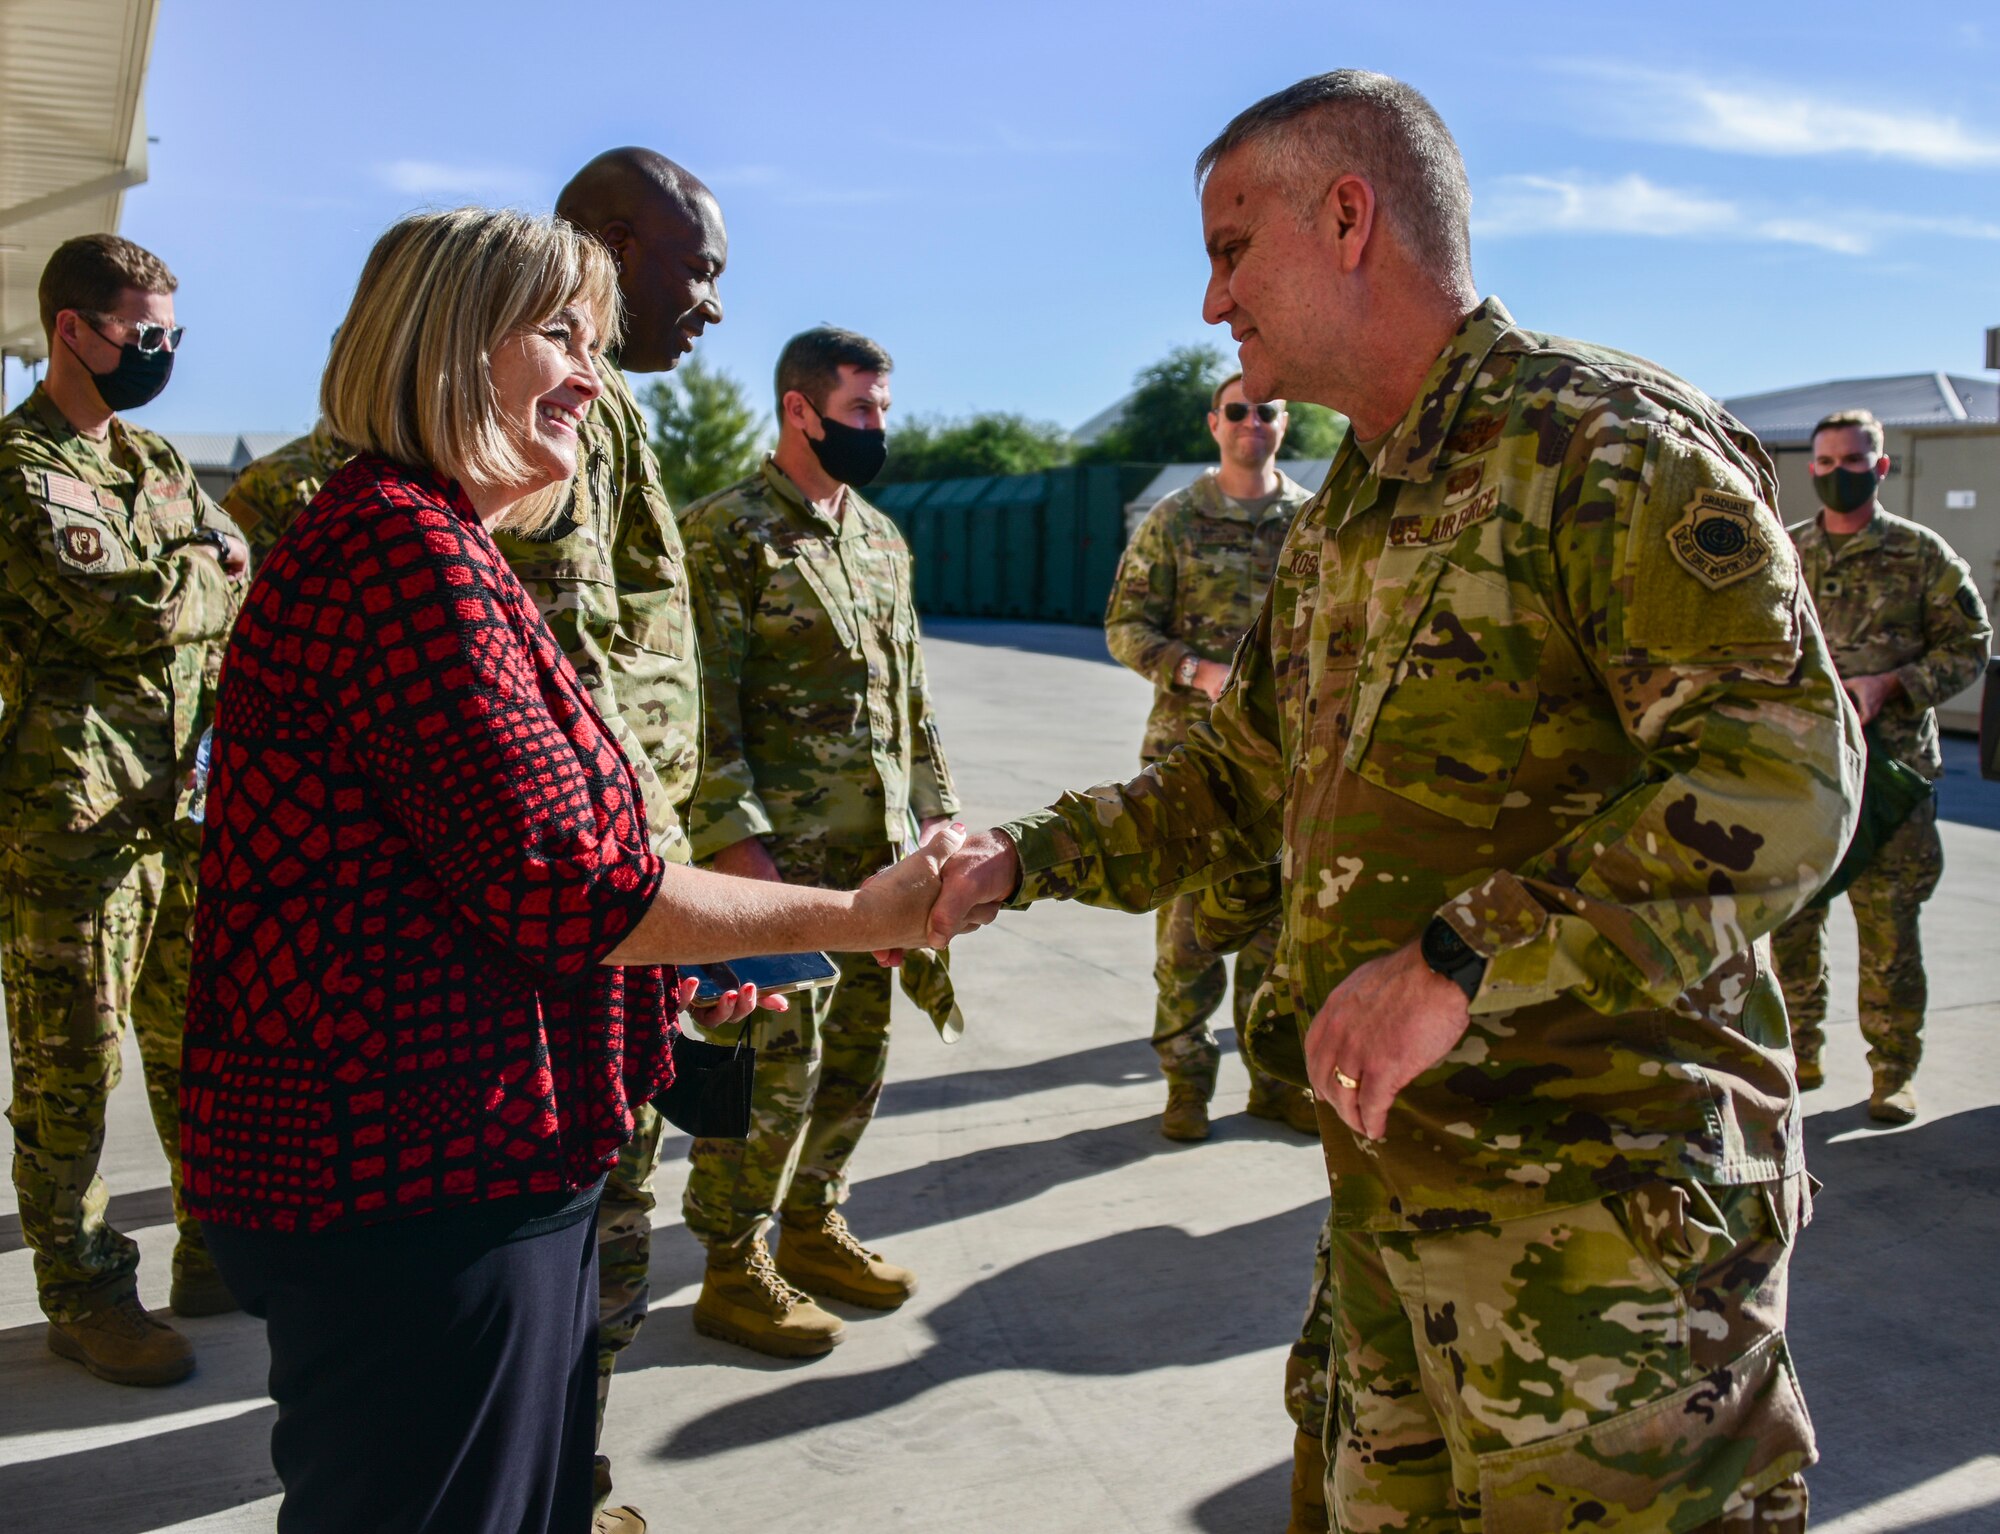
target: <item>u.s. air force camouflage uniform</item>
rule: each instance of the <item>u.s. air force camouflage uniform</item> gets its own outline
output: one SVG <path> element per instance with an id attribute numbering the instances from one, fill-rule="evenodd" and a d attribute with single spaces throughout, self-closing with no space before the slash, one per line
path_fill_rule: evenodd
<path id="1" fill-rule="evenodd" d="M 1992 629 L 1969 568 L 1933 530 L 1878 510 L 1864 529 L 1835 546 L 1817 517 L 1790 529 L 1836 667 L 1844 678 L 1894 673 L 1904 689 L 1870 723 L 1871 744 L 1935 781 L 1943 772 L 1934 706 L 1975 683 L 1985 668 Z M 1936 889 L 1944 863 L 1934 801 L 1921 806 L 1880 849 L 1871 865 L 1846 891 L 1859 929 L 1860 1021 L 1879 1093 L 1893 1092 L 1907 1082 L 1918 1066 L 1927 992 L 1919 935 L 1919 907 Z M 1773 938 L 1773 951 L 1790 1013 L 1793 1043 L 1803 1067 L 1817 1068 L 1830 987 L 1824 937 L 1827 908 L 1815 904 L 1788 921 Z"/>
<path id="2" fill-rule="evenodd" d="M 1459 1524 L 1487 1530 L 1801 1528 L 1813 1438 L 1782 1333 L 1789 1246 L 1806 1213 L 1803 1149 L 1784 1009 L 1758 940 L 1801 906 L 1834 865 L 1854 820 L 1862 750 L 1779 522 L 1770 463 L 1745 431 L 1684 382 L 1625 355 L 1524 332 L 1490 299 L 1461 323 L 1402 422 L 1364 452 L 1350 441 L 1295 526 L 1266 606 L 1219 704 L 1182 749 L 1132 782 L 1073 795 L 1011 827 L 1025 871 L 1021 899 L 1066 895 L 1135 910 L 1282 853 L 1288 905 L 1274 977 L 1304 1022 L 1361 962 L 1403 949 L 1439 913 L 1488 961 L 1462 1040 L 1396 1099 L 1383 1141 L 1363 1143 L 1320 1109 L 1333 1198 L 1336 1409 L 1328 1489 L 1336 1526 L 1353 1531 Z"/>
<path id="3" fill-rule="evenodd" d="M 681 538 L 650 449 L 645 422 L 620 373 L 607 363 L 597 369 L 603 392 L 585 416 L 572 492 L 557 523 L 534 540 L 500 532 L 496 540 L 625 753 L 642 793 L 655 848 L 666 859 L 686 863 L 692 858 L 682 818 L 700 767 L 700 685 L 692 610 Z M 647 1310 L 653 1169 L 663 1128 L 658 1113 L 649 1103 L 636 1109 L 636 1129 L 607 1182 L 599 1210 L 600 1304 L 599 1417 L 616 1356 L 634 1338 Z M 249 521 L 265 549 L 275 542 L 348 454 L 322 428 L 246 468 L 224 501 Z"/>
<path id="4" fill-rule="evenodd" d="M 252 551 L 253 565 L 259 565 L 282 534 L 313 499 L 324 484 L 354 453 L 337 439 L 323 420 L 308 434 L 293 440 L 243 468 L 224 496 L 222 506 L 243 531 Z"/>
<path id="5" fill-rule="evenodd" d="M 178 1239 L 172 1264 L 177 1283 L 213 1277 L 199 1227 L 181 1208 L 178 1094 L 198 829 L 184 818 L 197 743 L 207 723 L 219 654 L 244 592 L 207 549 L 186 542 L 197 529 L 237 530 L 200 488 L 186 460 L 161 437 L 114 418 L 102 445 L 78 434 L 40 387 L 0 424 L 0 878 L 0 935 L 13 1070 L 14 1177 L 42 1306 L 52 1320 L 73 1323 L 134 1291 L 139 1248 L 106 1221 L 106 1187 L 98 1174 L 108 1097 L 121 1076 L 121 1034 L 129 1018 L 141 1053 L 151 1110 L 171 1171 Z"/>
<path id="6" fill-rule="evenodd" d="M 786 882 L 849 889 L 893 860 L 915 820 L 949 815 L 958 808 L 926 688 L 907 546 L 894 524 L 850 488 L 840 520 L 826 518 L 769 458 L 756 474 L 687 508 L 682 514 L 703 652 L 706 762 L 689 821 L 696 853 L 704 859 L 749 837 L 762 837 Z M 778 1213 L 813 1224 L 845 1198 L 847 1164 L 877 1105 L 886 1064 L 891 1000 L 889 973 L 866 954 L 839 957 L 840 980 L 784 1013 L 759 1012 L 751 1038 L 757 1050 L 751 1131 L 746 1141 L 696 1139 L 684 1206 L 688 1228 L 711 1247 L 742 1246 Z M 948 1006 L 939 960 L 921 958 L 907 984 L 924 974 Z"/>
<path id="7" fill-rule="evenodd" d="M 1157 761 L 1182 742 L 1193 722 L 1206 718 L 1211 700 L 1197 687 L 1179 685 L 1175 672 L 1187 655 L 1224 664 L 1256 618 L 1292 520 L 1310 493 L 1281 473 L 1276 497 L 1259 509 L 1225 495 L 1213 470 L 1158 502 L 1141 522 L 1123 556 L 1107 606 L 1106 643 L 1117 660 L 1154 683 L 1155 695 L 1141 749 L 1142 766 Z M 1155 980 L 1158 992 L 1152 1041 L 1168 1081 L 1213 1096 L 1220 1052 L 1208 1021 L 1221 1001 L 1227 978 L 1224 959 L 1202 943 L 1195 929 L 1196 897 L 1188 894 L 1163 905 L 1157 913 Z M 1276 946 L 1278 922 L 1274 917 L 1241 945 L 1235 968 L 1234 1010 L 1240 1039 L 1249 1000 L 1261 982 Z M 1254 1088 L 1261 1085 L 1256 1065 L 1245 1055 Z"/>

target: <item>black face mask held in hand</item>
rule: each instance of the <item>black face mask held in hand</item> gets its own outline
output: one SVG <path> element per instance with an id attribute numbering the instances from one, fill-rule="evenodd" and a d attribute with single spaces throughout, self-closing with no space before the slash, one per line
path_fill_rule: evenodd
<path id="1" fill-rule="evenodd" d="M 135 344 L 127 343 L 120 348 L 120 360 L 111 370 L 101 373 L 91 370 L 94 383 L 103 404 L 114 413 L 135 409 L 155 399 L 166 387 L 173 369 L 175 353 L 163 346 L 151 352 L 143 351 Z"/>
<path id="2" fill-rule="evenodd" d="M 824 471 L 836 481 L 857 488 L 865 487 L 879 474 L 886 460 L 886 430 L 878 428 L 870 429 L 853 427 L 826 417 L 815 408 L 825 433 L 821 439 L 808 439 L 809 445 Z"/>
<path id="3" fill-rule="evenodd" d="M 1827 509 L 1842 514 L 1859 511 L 1875 498 L 1881 479 L 1872 467 L 1866 471 L 1836 468 L 1827 473 L 1813 476 L 1812 481 L 1816 495 Z"/>

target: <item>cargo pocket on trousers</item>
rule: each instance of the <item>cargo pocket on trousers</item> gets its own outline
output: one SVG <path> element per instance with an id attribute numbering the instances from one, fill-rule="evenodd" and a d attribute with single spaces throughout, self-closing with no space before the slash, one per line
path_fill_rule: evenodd
<path id="1" fill-rule="evenodd" d="M 1668 1396 L 1549 1441 L 1478 1457 L 1481 1522 L 1486 1534 L 1540 1534 L 1571 1528 L 1635 1528 L 1680 1531 L 1697 1529 L 1806 1468 L 1815 1458 L 1815 1437 L 1782 1334 L 1773 1334 L 1725 1367 Z"/>

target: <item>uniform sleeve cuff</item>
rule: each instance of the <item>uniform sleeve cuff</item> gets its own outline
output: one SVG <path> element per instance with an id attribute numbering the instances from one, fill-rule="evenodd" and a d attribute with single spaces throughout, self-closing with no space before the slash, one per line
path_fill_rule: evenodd
<path id="1" fill-rule="evenodd" d="M 1471 1000 L 1471 1012 L 1482 1013 L 1522 1007 L 1551 999 L 1545 939 L 1551 927 L 1551 915 L 1514 874 L 1500 869 L 1482 883 L 1451 899 L 1436 913 L 1477 953 L 1487 960 L 1485 973 Z"/>
<path id="2" fill-rule="evenodd" d="M 1008 904 L 1010 908 L 1021 909 L 1039 899 L 1057 898 L 1074 883 L 1060 879 L 1060 870 L 1081 860 L 1084 855 L 1071 829 L 1054 810 L 1040 810 L 996 828 L 1014 843 L 1021 869 L 1021 880 Z"/>
<path id="3" fill-rule="evenodd" d="M 705 861 L 726 848 L 749 838 L 767 835 L 773 830 L 773 823 L 761 802 L 752 794 L 722 808 L 707 811 L 702 815 L 700 827 L 692 833 L 691 838 L 695 859 Z"/>

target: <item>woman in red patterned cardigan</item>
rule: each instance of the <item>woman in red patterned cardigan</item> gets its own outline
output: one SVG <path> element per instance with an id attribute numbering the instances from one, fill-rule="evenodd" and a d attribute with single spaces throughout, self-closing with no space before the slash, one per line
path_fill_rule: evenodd
<path id="1" fill-rule="evenodd" d="M 596 393 L 595 356 L 618 322 L 615 277 L 603 248 L 557 221 L 467 209 L 404 219 L 372 251 L 321 385 L 323 413 L 338 438 L 360 448 L 267 557 L 232 636 L 218 706 L 182 1081 L 184 1186 L 232 1292 L 268 1325 L 282 1531 L 584 1531 L 590 1522 L 597 1287 L 592 1212 L 638 1102 L 667 1086 L 682 990 L 670 965 L 805 948 L 868 951 L 920 943 L 950 834 L 853 894 L 776 885 L 663 864 L 651 851 L 639 793 L 586 693 L 488 534 L 546 521 L 577 461 L 577 428 Z"/>

